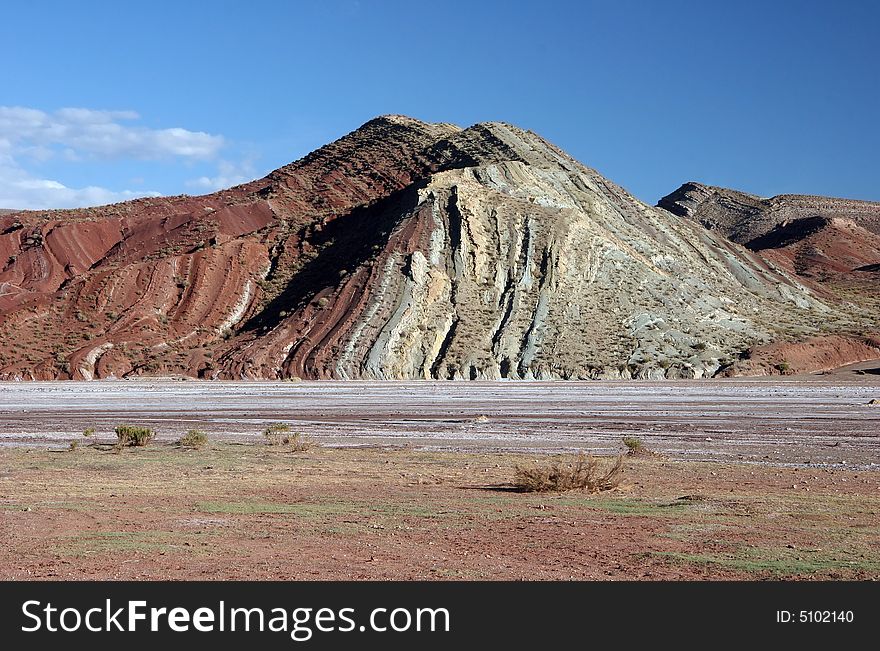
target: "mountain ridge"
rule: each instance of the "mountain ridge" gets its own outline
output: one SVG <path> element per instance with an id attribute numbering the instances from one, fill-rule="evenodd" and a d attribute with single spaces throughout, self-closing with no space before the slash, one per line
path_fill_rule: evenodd
<path id="1" fill-rule="evenodd" d="M 707 377 L 734 366 L 745 350 L 780 340 L 822 334 L 816 322 L 839 333 L 854 333 L 876 324 L 859 311 L 814 290 L 790 270 L 689 220 L 648 205 L 534 133 L 502 122 L 482 123 L 465 128 L 392 115 L 375 118 L 343 137 L 260 179 L 209 195 L 143 199 L 84 210 L 18 212 L 0 218 L 0 378 L 8 379 L 91 378 L 173 374 L 218 379 L 340 378 L 549 379 Z"/>

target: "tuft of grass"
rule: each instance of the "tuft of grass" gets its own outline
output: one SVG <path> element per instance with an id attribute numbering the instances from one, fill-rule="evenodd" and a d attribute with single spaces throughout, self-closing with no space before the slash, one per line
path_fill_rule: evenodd
<path id="1" fill-rule="evenodd" d="M 120 448 L 129 446 L 142 447 L 147 445 L 155 436 L 155 432 L 150 428 L 140 426 L 124 425 L 119 425 L 114 429 L 118 439 L 116 446 Z"/>
<path id="2" fill-rule="evenodd" d="M 89 437 L 93 436 L 96 432 L 96 428 L 94 427 L 87 427 L 83 432 L 83 436 L 88 438 Z"/>
<path id="3" fill-rule="evenodd" d="M 78 448 L 79 444 L 78 440 L 72 440 L 69 445 L 69 449 L 70 451 L 74 451 Z"/>
<path id="4" fill-rule="evenodd" d="M 274 446 L 285 446 L 291 451 L 297 452 L 309 450 L 316 444 L 308 437 L 299 432 L 295 432 L 291 433 L 291 428 L 289 424 L 283 423 L 274 423 L 264 429 L 263 434 L 266 439 L 268 444 Z"/>
<path id="5" fill-rule="evenodd" d="M 623 442 L 627 449 L 627 456 L 633 456 L 638 455 L 647 451 L 641 439 L 634 437 L 624 437 Z"/>
<path id="6" fill-rule="evenodd" d="M 263 435 L 266 439 L 269 445 L 278 446 L 286 443 L 286 441 L 289 437 L 289 433 L 291 429 L 290 425 L 285 423 L 272 423 L 263 430 Z"/>
<path id="7" fill-rule="evenodd" d="M 847 553 L 832 556 L 827 553 L 758 548 L 744 550 L 728 555 L 694 554 L 671 552 L 651 552 L 653 556 L 664 557 L 674 562 L 710 565 L 752 573 L 769 574 L 795 577 L 831 571 L 877 572 L 880 567 L 880 563 L 872 559 L 857 556 Z"/>
<path id="8" fill-rule="evenodd" d="M 524 492 L 560 492 L 579 490 L 594 493 L 610 490 L 618 486 L 623 472 L 623 455 L 618 455 L 608 469 L 604 471 L 600 470 L 598 460 L 581 452 L 575 458 L 568 461 L 555 461 L 551 463 L 534 467 L 516 466 L 513 486 Z"/>
<path id="9" fill-rule="evenodd" d="M 291 450 L 295 452 L 307 451 L 315 445 L 313 440 L 299 432 L 296 432 L 287 438 L 286 443 Z"/>
<path id="10" fill-rule="evenodd" d="M 203 447 L 208 441 L 208 437 L 207 433 L 201 430 L 191 429 L 175 443 L 177 445 L 183 447 L 197 449 Z"/>

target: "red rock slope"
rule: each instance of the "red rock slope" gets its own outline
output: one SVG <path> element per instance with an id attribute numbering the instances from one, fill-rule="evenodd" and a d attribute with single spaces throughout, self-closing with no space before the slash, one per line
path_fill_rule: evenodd
<path id="1" fill-rule="evenodd" d="M 428 124 L 400 116 L 384 116 L 258 181 L 206 196 L 147 199 L 83 210 L 24 212 L 0 215 L 0 379 L 93 378 L 170 374 L 212 378 L 614 378 L 705 377 L 731 364 L 743 350 L 801 332 L 818 334 L 818 323 L 846 332 L 860 327 L 861 312 L 831 303 L 797 279 L 797 270 L 775 263 L 693 223 L 648 206 L 534 134 L 502 123 L 484 123 L 463 130 L 449 124 Z"/>
<path id="2" fill-rule="evenodd" d="M 727 373 L 756 374 L 794 373 L 822 371 L 851 363 L 880 358 L 877 316 L 880 312 L 880 203 L 811 196 L 785 195 L 764 199 L 736 191 L 688 182 L 660 201 L 658 206 L 695 221 L 740 243 L 760 255 L 772 266 L 795 275 L 818 296 L 830 304 L 847 305 L 861 313 L 858 327 L 839 330 L 832 326 L 817 333 L 798 333 L 767 345 L 756 346 Z"/>

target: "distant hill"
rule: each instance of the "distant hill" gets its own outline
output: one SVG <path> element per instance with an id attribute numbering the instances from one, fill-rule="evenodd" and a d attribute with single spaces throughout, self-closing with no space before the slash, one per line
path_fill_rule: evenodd
<path id="1" fill-rule="evenodd" d="M 430 124 L 402 116 L 384 116 L 259 180 L 209 195 L 150 198 L 82 210 L 35 211 L 0 217 L 0 378 L 91 378 L 179 374 L 207 378 L 340 378 L 535 379 L 708 377 L 736 366 L 736 362 L 758 347 L 832 332 L 847 337 L 878 325 L 878 315 L 818 290 L 792 268 L 732 242 L 733 232 L 647 205 L 532 132 L 500 122 L 481 123 L 464 129 L 448 124 Z"/>

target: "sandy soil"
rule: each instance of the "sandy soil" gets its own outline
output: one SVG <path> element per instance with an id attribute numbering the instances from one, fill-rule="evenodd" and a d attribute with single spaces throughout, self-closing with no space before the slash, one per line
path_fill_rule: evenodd
<path id="1" fill-rule="evenodd" d="M 243 384 L 176 382 L 25 383 L 0 385 L 3 445 L 0 450 L 0 579 L 296 579 L 619 579 L 792 578 L 805 579 L 880 578 L 880 407 L 866 404 L 880 394 L 877 376 L 852 372 L 852 376 L 751 382 L 586 384 L 359 383 Z M 638 437 L 653 454 L 627 458 L 623 482 L 617 489 L 597 495 L 517 493 L 510 486 L 516 466 L 548 462 L 553 451 L 579 449 L 604 453 L 621 451 L 623 435 Z M 272 421 L 287 421 L 320 445 L 302 453 L 264 443 L 259 431 Z M 147 447 L 114 452 L 109 444 L 114 423 L 155 424 L 161 436 Z M 210 433 L 210 444 L 199 451 L 176 447 L 170 441 L 196 425 Z M 93 425 L 99 431 L 88 440 L 77 433 Z"/>

